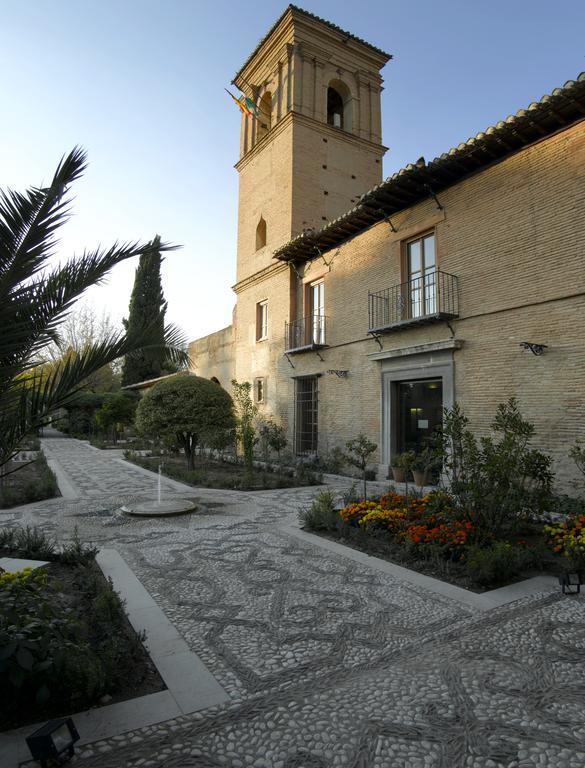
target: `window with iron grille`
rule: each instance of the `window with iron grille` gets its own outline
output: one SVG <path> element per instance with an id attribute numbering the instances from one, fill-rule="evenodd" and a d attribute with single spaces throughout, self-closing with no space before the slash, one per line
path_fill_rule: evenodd
<path id="1" fill-rule="evenodd" d="M 295 455 L 307 455 L 317 452 L 318 432 L 318 380 L 316 376 L 295 379 Z"/>

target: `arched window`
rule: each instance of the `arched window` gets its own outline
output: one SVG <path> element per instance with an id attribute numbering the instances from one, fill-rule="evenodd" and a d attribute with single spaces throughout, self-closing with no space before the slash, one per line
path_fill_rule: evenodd
<path id="1" fill-rule="evenodd" d="M 256 119 L 257 121 L 257 129 L 256 134 L 258 142 L 271 130 L 272 106 L 272 95 L 270 91 L 266 91 L 263 95 L 258 105 L 259 115 Z"/>
<path id="2" fill-rule="evenodd" d="M 332 80 L 329 85 L 327 91 L 327 123 L 336 128 L 347 131 L 351 131 L 352 127 L 351 98 L 351 94 L 347 86 L 342 82 L 338 80 Z"/>
<path id="3" fill-rule="evenodd" d="M 267 228 L 265 220 L 261 217 L 256 229 L 256 251 L 262 248 L 266 245 L 267 237 Z"/>
<path id="4" fill-rule="evenodd" d="M 343 129 L 343 113 L 344 109 L 343 100 L 338 91 L 332 87 L 329 87 L 327 93 L 327 122 L 334 127 Z"/>

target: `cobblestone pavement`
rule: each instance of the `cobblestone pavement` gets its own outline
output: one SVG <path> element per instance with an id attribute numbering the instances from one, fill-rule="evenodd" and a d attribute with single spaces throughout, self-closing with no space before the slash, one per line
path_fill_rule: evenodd
<path id="1" fill-rule="evenodd" d="M 87 746 L 73 761 L 82 768 L 120 768 L 127 766 L 262 768 L 522 768 L 585 768 L 585 601 L 551 591 L 484 613 L 291 537 L 282 528 L 316 492 L 313 488 L 248 493 L 194 489 L 189 493 L 204 506 L 199 514 L 163 520 L 126 518 L 118 514 L 120 504 L 153 491 L 153 479 L 73 439 L 45 440 L 47 454 L 61 463 L 83 498 L 51 500 L 0 513 L 0 524 L 38 524 L 61 539 L 69 538 L 77 525 L 83 538 L 117 548 L 185 639 L 230 695 L 230 703 Z M 176 486 L 165 484 L 164 492 L 177 495 Z"/>

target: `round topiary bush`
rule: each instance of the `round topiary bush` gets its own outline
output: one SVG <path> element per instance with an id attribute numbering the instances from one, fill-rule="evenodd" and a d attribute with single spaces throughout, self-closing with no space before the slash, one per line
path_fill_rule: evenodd
<path id="1" fill-rule="evenodd" d="M 143 435 L 149 437 L 158 437 L 168 441 L 176 441 L 184 451 L 188 468 L 192 470 L 195 448 L 199 445 L 213 446 L 227 442 L 229 432 L 235 428 L 235 421 L 232 399 L 228 392 L 212 381 L 201 377 L 188 375 L 174 377 L 159 383 L 149 390 L 139 403 L 136 414 L 136 428 Z"/>

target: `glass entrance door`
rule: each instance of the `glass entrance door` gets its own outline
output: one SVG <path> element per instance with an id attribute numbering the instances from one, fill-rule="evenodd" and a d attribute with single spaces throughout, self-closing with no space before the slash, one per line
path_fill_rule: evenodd
<path id="1" fill-rule="evenodd" d="M 442 379 L 430 379 L 426 380 L 396 382 L 396 388 L 397 431 L 396 438 L 397 454 L 407 450 L 413 450 L 417 453 L 421 452 L 430 442 L 433 437 L 436 427 L 442 425 L 443 402 Z"/>

